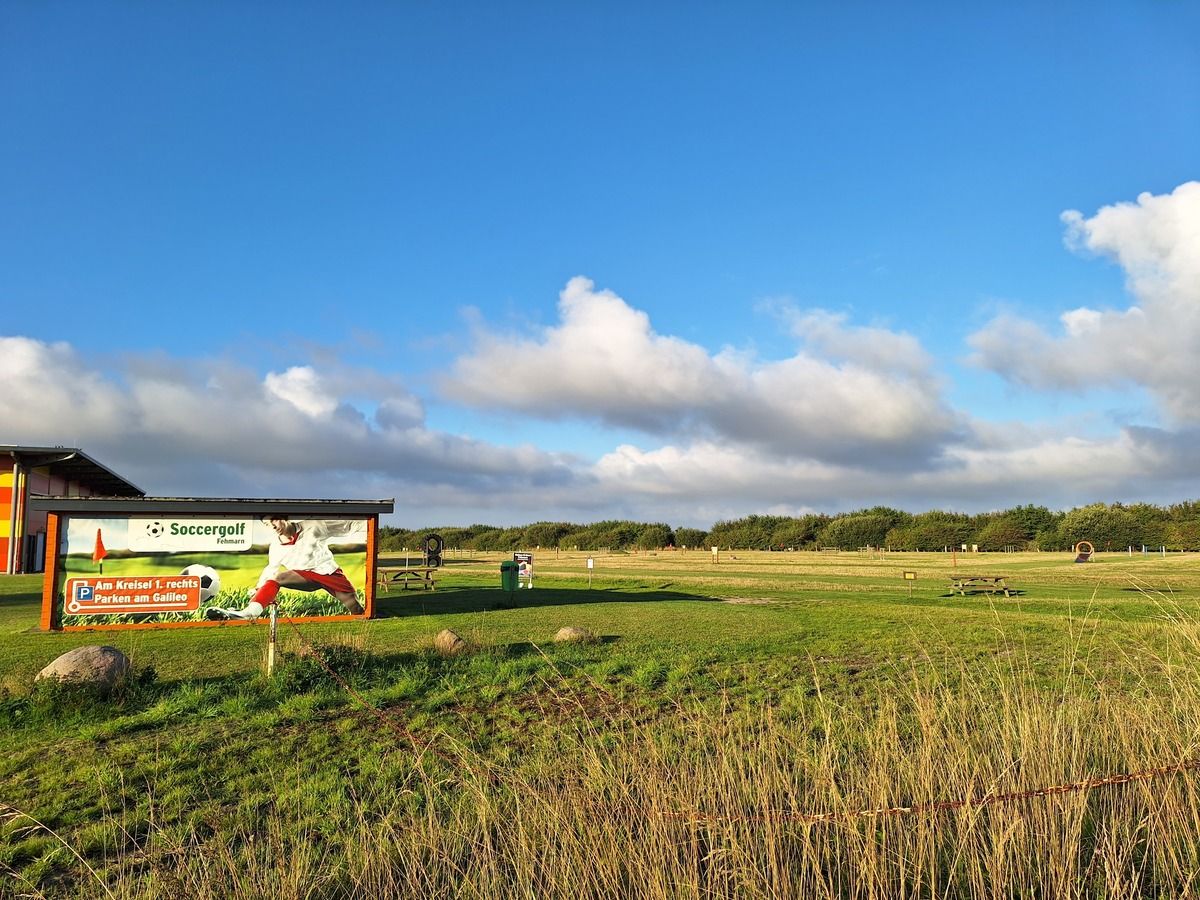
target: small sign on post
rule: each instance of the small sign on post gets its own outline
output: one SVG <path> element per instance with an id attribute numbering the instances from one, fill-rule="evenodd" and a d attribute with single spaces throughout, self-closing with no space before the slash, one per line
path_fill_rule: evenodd
<path id="1" fill-rule="evenodd" d="M 719 547 L 715 546 L 711 547 L 712 557 L 712 561 L 714 564 L 719 562 Z"/>
<path id="2" fill-rule="evenodd" d="M 916 579 L 916 571 L 904 571 L 903 575 L 908 587 L 908 595 L 911 600 L 912 594 L 912 584 Z"/>
<path id="3" fill-rule="evenodd" d="M 588 575 L 588 586 L 590 591 L 592 585 L 592 578 L 594 567 L 594 558 L 588 556 L 586 564 Z"/>
<path id="4" fill-rule="evenodd" d="M 512 560 L 518 564 L 518 589 L 522 581 L 526 583 L 527 588 L 532 589 L 533 585 L 534 564 L 533 566 L 534 556 L 533 552 L 514 552 Z"/>

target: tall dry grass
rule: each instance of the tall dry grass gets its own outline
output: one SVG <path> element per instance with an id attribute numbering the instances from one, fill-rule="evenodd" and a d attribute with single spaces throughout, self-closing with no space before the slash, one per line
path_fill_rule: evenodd
<path id="1" fill-rule="evenodd" d="M 1122 671 L 1098 670 L 1083 636 L 1096 634 L 1082 623 L 1062 662 L 1059 687 L 1049 691 L 1016 645 L 985 669 L 915 669 L 853 705 L 825 695 L 816 680 L 802 686 L 805 701 L 780 709 L 684 708 L 651 726 L 625 727 L 580 716 L 562 732 L 559 752 L 503 770 L 460 744 L 443 743 L 438 755 L 415 759 L 403 778 L 348 778 L 344 804 L 329 813 L 328 827 L 297 829 L 298 809 L 231 812 L 232 833 L 172 840 L 160 832 L 109 860 L 103 880 L 80 870 L 69 889 L 80 896 L 224 898 L 440 897 L 497 898 L 697 898 L 1180 897 L 1200 895 L 1200 775 L 1190 772 L 1116 786 L 938 812 L 861 816 L 858 811 L 983 798 L 1200 758 L 1200 688 L 1193 659 L 1200 644 L 1195 624 L 1163 605 L 1170 638 L 1126 657 Z M 807 814 L 834 814 L 833 821 L 807 822 Z M 578 699 L 559 685 L 565 704 Z"/>

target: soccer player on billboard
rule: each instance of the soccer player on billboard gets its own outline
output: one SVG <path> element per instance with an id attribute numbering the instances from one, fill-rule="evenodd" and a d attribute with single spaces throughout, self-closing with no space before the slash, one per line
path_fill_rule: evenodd
<path id="1" fill-rule="evenodd" d="M 256 619 L 274 602 L 281 588 L 306 592 L 325 590 L 341 602 L 350 614 L 364 613 L 356 591 L 337 563 L 328 545 L 330 538 L 351 534 L 359 523 L 355 520 L 291 520 L 285 517 L 265 517 L 261 520 L 271 528 L 275 536 L 269 546 L 268 562 L 261 574 L 250 602 L 241 610 L 213 607 L 206 610 L 206 617 L 211 620 Z"/>

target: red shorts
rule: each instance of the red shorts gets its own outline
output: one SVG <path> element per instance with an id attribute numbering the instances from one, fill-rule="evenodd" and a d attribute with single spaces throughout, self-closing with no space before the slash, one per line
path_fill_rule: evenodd
<path id="1" fill-rule="evenodd" d="M 310 581 L 318 584 L 333 594 L 346 592 L 357 593 L 354 587 L 349 581 L 340 568 L 331 574 L 323 574 L 307 570 L 293 570 L 297 574 Z"/>

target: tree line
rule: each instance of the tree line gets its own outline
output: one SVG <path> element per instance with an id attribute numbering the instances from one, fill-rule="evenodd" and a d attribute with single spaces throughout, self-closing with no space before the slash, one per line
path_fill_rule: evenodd
<path id="1" fill-rule="evenodd" d="M 380 548 L 385 551 L 418 551 L 426 534 L 440 534 L 449 548 L 501 551 L 552 548 L 587 550 L 617 550 L 720 547 L 729 549 L 790 550 L 881 548 L 910 551 L 937 551 L 969 545 L 984 551 L 1021 550 L 1070 550 L 1080 541 L 1090 541 L 1098 551 L 1165 547 L 1172 551 L 1200 550 L 1200 501 L 1187 501 L 1165 507 L 1148 504 L 1098 503 L 1058 512 L 1033 504 L 974 515 L 936 510 L 915 514 L 884 506 L 833 515 L 813 514 L 797 517 L 757 515 L 715 523 L 710 530 L 622 520 L 608 520 L 585 525 L 563 522 L 543 522 L 511 527 L 476 525 L 411 530 L 387 526 L 380 528 Z"/>

